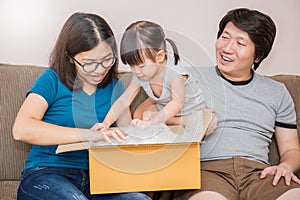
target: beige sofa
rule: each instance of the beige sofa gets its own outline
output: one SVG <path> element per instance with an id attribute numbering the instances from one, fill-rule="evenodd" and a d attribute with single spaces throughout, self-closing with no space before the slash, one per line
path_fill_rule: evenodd
<path id="1" fill-rule="evenodd" d="M 30 149 L 30 145 L 14 140 L 11 132 L 14 119 L 24 99 L 25 94 L 36 78 L 45 69 L 44 67 L 19 65 L 0 64 L 0 79 L 1 83 L 0 88 L 0 135 L 1 133 L 0 146 L 1 151 L 0 156 L 1 169 L 0 167 L 0 199 L 3 200 L 16 199 L 16 193 L 20 178 L 20 173 L 24 165 L 25 160 Z M 297 112 L 298 134 L 300 134 L 300 76 L 290 75 L 279 75 L 271 77 L 272 78 L 285 83 L 291 94 L 295 102 Z M 273 164 L 278 163 L 279 159 L 275 141 L 270 147 L 270 162 Z M 137 105 L 145 98 L 145 94 L 141 93 L 131 109 L 134 110 Z M 131 75 L 130 73 L 122 74 L 122 79 L 128 84 Z M 300 177 L 300 171 L 296 174 Z"/>

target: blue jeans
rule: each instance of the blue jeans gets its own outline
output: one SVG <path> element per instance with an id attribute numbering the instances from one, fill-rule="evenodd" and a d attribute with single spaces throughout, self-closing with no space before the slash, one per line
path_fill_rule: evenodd
<path id="1" fill-rule="evenodd" d="M 41 199 L 50 200 L 115 200 L 150 200 L 152 199 L 145 194 L 141 193 L 129 193 L 107 194 L 100 194 L 94 195 L 90 194 L 89 179 L 89 175 L 88 170 L 73 169 L 65 168 L 48 167 L 40 168 L 34 170 L 30 170 L 24 173 L 21 178 L 21 182 L 18 189 L 17 198 L 19 200 L 43 200 Z"/>

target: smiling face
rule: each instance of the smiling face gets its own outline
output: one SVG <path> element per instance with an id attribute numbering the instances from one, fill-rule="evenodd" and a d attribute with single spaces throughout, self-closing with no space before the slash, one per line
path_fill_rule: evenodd
<path id="1" fill-rule="evenodd" d="M 81 66 L 77 63 L 75 63 L 77 71 L 77 74 L 82 82 L 83 86 L 83 90 L 87 91 L 91 91 L 96 89 L 97 85 L 98 84 L 103 81 L 103 80 L 109 71 L 111 67 L 106 68 L 106 69 L 99 65 L 95 71 L 91 72 L 85 72 Z M 113 51 L 109 45 L 103 42 L 103 43 L 98 44 L 96 47 L 91 50 L 83 52 L 80 53 L 75 56 L 75 59 L 79 61 L 82 65 L 85 64 L 89 64 L 93 62 L 101 62 L 109 58 L 114 57 Z"/>
<path id="2" fill-rule="evenodd" d="M 239 29 L 230 21 L 225 27 L 222 33 L 216 42 L 216 56 L 217 64 L 218 68 L 224 77 L 232 81 L 243 81 L 248 80 L 251 76 L 251 70 L 252 66 L 255 61 L 255 46 L 253 42 L 249 37 L 247 33 Z"/>

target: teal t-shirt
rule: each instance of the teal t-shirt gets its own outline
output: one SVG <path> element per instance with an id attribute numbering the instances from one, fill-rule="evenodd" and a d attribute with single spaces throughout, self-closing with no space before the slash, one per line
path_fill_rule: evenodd
<path id="1" fill-rule="evenodd" d="M 123 93 L 124 89 L 121 81 L 113 81 L 104 88 L 98 88 L 93 94 L 89 95 L 83 91 L 76 92 L 68 89 L 59 79 L 55 71 L 51 69 L 47 69 L 37 79 L 27 94 L 31 93 L 35 93 L 42 96 L 48 102 L 48 108 L 42 120 L 42 121 L 53 124 L 66 127 L 91 128 L 95 123 L 103 121 L 113 102 Z M 63 153 L 59 154 L 55 153 L 57 146 L 58 145 L 48 146 L 33 145 L 26 162 L 24 170 L 33 169 L 39 167 L 44 167 L 48 166 L 53 167 L 59 167 L 83 169 L 88 169 L 88 154 L 87 150 L 83 150 Z"/>

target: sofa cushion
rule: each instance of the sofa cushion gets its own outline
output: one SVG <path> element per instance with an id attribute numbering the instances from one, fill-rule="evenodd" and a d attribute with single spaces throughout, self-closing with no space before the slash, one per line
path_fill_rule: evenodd
<path id="1" fill-rule="evenodd" d="M 0 132 L 1 136 L 0 145 L 1 152 L 0 157 L 1 168 L 0 169 L 0 180 L 20 180 L 20 172 L 23 170 L 24 162 L 30 149 L 30 145 L 24 143 L 19 141 L 15 141 L 12 136 L 12 128 L 14 120 L 19 109 L 25 97 L 26 92 L 30 88 L 34 81 L 37 77 L 45 68 L 41 67 L 37 67 L 18 65 L 14 65 L 0 64 L 0 78 L 1 82 L 0 89 L 1 98 L 0 105 Z"/>

